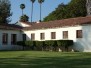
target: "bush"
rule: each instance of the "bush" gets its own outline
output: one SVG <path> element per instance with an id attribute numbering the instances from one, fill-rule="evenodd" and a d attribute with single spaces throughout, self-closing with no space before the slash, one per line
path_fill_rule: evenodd
<path id="1" fill-rule="evenodd" d="M 25 41 L 25 45 L 27 46 L 31 46 L 29 47 L 33 46 L 33 41 Z"/>
<path id="2" fill-rule="evenodd" d="M 23 46 L 23 51 L 25 46 L 26 46 L 25 41 L 19 41 L 18 40 L 17 45 Z"/>
<path id="3" fill-rule="evenodd" d="M 51 50 L 54 51 L 52 50 L 56 51 L 59 47 L 65 48 L 66 51 L 68 51 L 69 46 L 72 46 L 73 44 L 73 40 L 50 40 L 46 41 L 21 41 L 17 42 L 18 45 L 27 46 L 31 47 L 34 51 L 35 48 L 35 46 L 37 50 Z"/>
<path id="4" fill-rule="evenodd" d="M 73 45 L 73 40 L 58 40 L 57 42 L 58 46 L 69 46 Z"/>
<path id="5" fill-rule="evenodd" d="M 36 41 L 36 46 L 37 50 L 42 50 L 44 43 L 43 45 L 43 41 Z"/>
<path id="6" fill-rule="evenodd" d="M 18 40 L 17 45 L 23 46 L 23 51 L 24 49 L 24 47 L 30 47 L 30 49 L 34 50 L 34 48 L 36 45 L 35 46 L 35 41 L 19 41 Z"/>
<path id="7" fill-rule="evenodd" d="M 65 51 L 68 51 L 68 47 L 73 45 L 73 40 L 58 40 L 57 43 L 59 47 L 60 47 L 60 46 L 65 48 Z"/>
<path id="8" fill-rule="evenodd" d="M 53 49 L 54 44 L 55 46 L 55 42 L 52 40 L 47 40 L 49 41 L 45 41 L 46 49 L 47 50 L 52 51 Z"/>

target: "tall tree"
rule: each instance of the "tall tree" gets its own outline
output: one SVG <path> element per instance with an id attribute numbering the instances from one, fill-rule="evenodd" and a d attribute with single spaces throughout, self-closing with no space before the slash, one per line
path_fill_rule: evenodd
<path id="1" fill-rule="evenodd" d="M 38 0 L 38 1 L 40 5 L 40 23 L 41 21 L 41 9 L 42 3 L 45 1 L 43 0 Z"/>
<path id="2" fill-rule="evenodd" d="M 29 17 L 28 16 L 24 14 L 24 15 L 20 17 L 20 21 L 23 22 L 25 22 L 29 21 Z"/>
<path id="3" fill-rule="evenodd" d="M 85 16 L 87 15 L 86 6 L 86 0 L 70 0 L 72 1 L 68 4 L 67 9 L 67 10 L 71 10 L 67 13 L 70 13 L 70 17 L 74 17 Z"/>
<path id="4" fill-rule="evenodd" d="M 60 4 L 59 4 L 57 8 L 46 17 L 45 16 L 44 21 L 50 21 L 55 20 L 64 19 L 67 12 L 66 13 L 66 8 L 68 6 L 62 3 Z"/>
<path id="5" fill-rule="evenodd" d="M 31 15 L 31 21 L 32 23 L 33 13 L 33 5 L 35 1 L 36 0 L 29 0 L 32 2 L 32 6 Z"/>
<path id="6" fill-rule="evenodd" d="M 10 12 L 11 8 L 11 4 L 9 0 L 0 0 L 0 23 L 8 23 L 12 20 L 10 20 L 10 16 L 12 16 L 12 13 Z"/>
<path id="7" fill-rule="evenodd" d="M 66 4 L 67 5 L 63 4 L 59 4 L 57 8 L 46 17 L 45 16 L 44 21 L 58 20 L 68 18 L 78 17 L 85 16 L 87 15 L 86 8 L 86 0 L 71 0 L 70 3 Z"/>
<path id="8" fill-rule="evenodd" d="M 23 11 L 25 8 L 25 4 L 21 4 L 20 7 L 22 11 L 22 17 L 23 15 Z"/>

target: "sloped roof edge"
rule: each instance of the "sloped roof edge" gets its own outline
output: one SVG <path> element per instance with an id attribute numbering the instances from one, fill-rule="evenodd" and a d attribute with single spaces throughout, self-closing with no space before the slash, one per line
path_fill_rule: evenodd
<path id="1" fill-rule="evenodd" d="M 26 27 L 22 29 L 24 30 L 34 30 L 43 29 L 54 28 L 58 27 L 71 26 L 81 25 L 86 24 L 91 24 L 91 16 L 85 16 L 87 17 L 82 17 L 72 18 L 59 20 L 52 21 L 46 22 L 42 22 L 33 24 L 31 27 Z"/>

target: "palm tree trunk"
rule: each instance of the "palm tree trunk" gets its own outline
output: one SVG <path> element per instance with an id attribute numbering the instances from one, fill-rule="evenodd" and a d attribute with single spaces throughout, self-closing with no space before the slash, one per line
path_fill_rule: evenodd
<path id="1" fill-rule="evenodd" d="M 22 10 L 22 17 L 23 15 L 23 8 Z"/>
<path id="2" fill-rule="evenodd" d="M 41 2 L 40 5 L 40 23 L 41 21 L 41 10 L 42 12 L 41 7 Z"/>
<path id="3" fill-rule="evenodd" d="M 32 6 L 31 15 L 31 21 L 32 23 L 33 11 L 33 4 L 32 2 Z"/>

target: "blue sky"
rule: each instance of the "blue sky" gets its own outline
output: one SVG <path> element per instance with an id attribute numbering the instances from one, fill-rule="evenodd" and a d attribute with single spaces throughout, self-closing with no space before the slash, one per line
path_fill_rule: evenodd
<path id="1" fill-rule="evenodd" d="M 30 19 L 31 15 L 31 4 L 30 0 L 10 0 L 11 2 L 11 11 L 13 14 L 11 18 L 12 22 L 11 20 L 11 23 L 15 23 L 15 22 L 19 21 L 20 16 L 22 15 L 20 7 L 20 4 L 23 4 L 21 3 L 25 4 L 26 8 L 24 10 L 24 15 L 25 13 L 28 17 L 29 16 Z M 69 1 L 70 3 L 70 0 L 45 0 L 45 1 L 42 5 L 42 19 L 45 17 L 54 10 L 56 10 L 54 9 L 58 7 L 57 6 L 61 3 L 65 3 L 66 5 Z M 39 0 L 36 0 L 36 2 L 34 4 L 34 8 L 33 21 L 35 22 L 39 20 L 39 3 L 37 2 Z M 31 21 L 31 19 L 28 20 Z"/>

